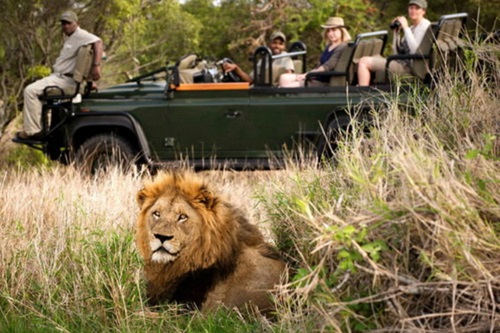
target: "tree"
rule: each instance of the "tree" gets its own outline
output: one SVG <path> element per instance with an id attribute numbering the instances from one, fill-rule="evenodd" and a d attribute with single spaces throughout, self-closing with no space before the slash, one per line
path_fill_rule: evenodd
<path id="1" fill-rule="evenodd" d="M 321 24 L 325 22 L 329 16 L 338 15 L 343 16 L 352 29 L 352 33 L 371 31 L 377 21 L 377 8 L 370 2 L 359 0 L 345 0 L 335 1 L 313 0 L 221 0 L 219 4 L 215 6 L 211 0 L 188 0 L 183 8 L 197 18 L 202 24 L 203 28 L 200 36 L 204 42 L 202 47 L 205 52 L 211 51 L 219 58 L 229 56 L 249 71 L 251 64 L 247 60 L 256 47 L 267 44 L 267 39 L 274 30 L 281 30 L 289 37 L 290 41 L 302 40 L 309 47 L 308 56 L 310 65 L 316 62 L 323 47 Z"/>
<path id="2" fill-rule="evenodd" d="M 191 15 L 182 11 L 177 0 L 154 1 L 150 0 L 86 0 L 76 2 L 71 0 L 3 0 L 0 4 L 0 11 L 2 15 L 0 22 L 0 92 L 0 100 L 4 101 L 0 109 L 0 133 L 5 124 L 11 120 L 21 107 L 23 87 L 34 80 L 47 75 L 60 50 L 63 40 L 59 22 L 59 17 L 63 10 L 72 9 L 78 14 L 80 25 L 103 39 L 106 51 L 109 59 L 103 69 L 103 78 L 99 85 L 104 86 L 121 81 L 125 78 L 124 73 L 132 75 L 177 58 L 196 47 L 199 24 Z"/>
<path id="3" fill-rule="evenodd" d="M 46 75 L 49 71 L 48 67 L 55 56 L 60 44 L 61 33 L 58 24 L 58 15 L 60 15 L 60 9 L 69 6 L 69 1 L 60 0 L 48 1 L 26 0 L 22 2 L 5 0 L 0 3 L 0 11 L 2 15 L 0 22 L 0 70 L 0 98 L 4 103 L 4 108 L 0 110 L 0 135 L 4 126 L 14 115 L 18 107 L 22 90 L 26 83 L 38 77 Z"/>

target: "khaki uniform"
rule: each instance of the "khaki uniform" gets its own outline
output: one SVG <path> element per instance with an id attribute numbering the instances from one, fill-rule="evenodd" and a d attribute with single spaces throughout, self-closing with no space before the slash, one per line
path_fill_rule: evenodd
<path id="1" fill-rule="evenodd" d="M 66 92 L 71 92 L 75 89 L 76 84 L 72 78 L 73 70 L 76 64 L 76 57 L 79 47 L 85 45 L 92 44 L 100 40 L 98 37 L 78 27 L 71 35 L 66 37 L 63 47 L 53 67 L 53 73 L 49 76 L 35 82 L 27 86 L 24 91 L 24 131 L 29 135 L 36 134 L 42 130 L 41 116 L 42 104 L 39 98 L 45 88 L 49 86 L 57 86 L 61 88 Z"/>
<path id="2" fill-rule="evenodd" d="M 293 73 L 295 69 L 293 61 L 290 57 L 284 57 L 273 60 L 272 64 L 273 68 L 282 68 L 284 71 L 291 70 Z M 280 77 L 275 77 L 273 81 L 276 81 L 273 83 L 277 85 L 279 78 Z M 260 59 L 257 64 L 257 68 L 260 69 L 261 61 Z M 253 79 L 254 79 L 254 72 L 252 71 L 249 76 Z M 288 54 L 286 53 L 288 52 L 284 51 L 279 55 L 284 54 Z"/>

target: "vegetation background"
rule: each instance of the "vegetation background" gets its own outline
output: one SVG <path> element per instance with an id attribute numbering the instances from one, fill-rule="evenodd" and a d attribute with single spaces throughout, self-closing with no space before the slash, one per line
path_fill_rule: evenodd
<path id="1" fill-rule="evenodd" d="M 245 211 L 252 222 L 258 224 L 292 267 L 288 281 L 276 293 L 277 312 L 273 320 L 225 309 L 207 316 L 183 312 L 174 304 L 152 309 L 146 305 L 141 261 L 134 246 L 134 224 L 138 209 L 133 198 L 147 175 L 120 173 L 117 169 L 93 178 L 82 175 L 71 166 L 55 165 L 22 147 L 0 157 L 0 332 L 402 332 L 500 332 L 500 134 L 499 45 L 472 39 L 460 71 L 443 75 L 433 91 L 414 90 L 406 104 L 398 103 L 397 97 L 387 96 L 387 107 L 374 114 L 374 121 L 369 129 L 356 127 L 340 140 L 334 161 L 289 161 L 284 170 L 263 172 L 204 171 L 218 186 L 220 193 Z M 46 72 L 59 50 L 61 37 L 58 19 L 60 12 L 72 5 L 79 10 L 83 27 L 102 35 L 108 48 L 104 85 L 123 80 L 124 72 L 134 75 L 174 60 L 188 51 L 229 57 L 244 62 L 249 50 L 261 43 L 272 29 L 282 28 L 291 39 L 301 39 L 313 46 L 310 53 L 319 52 L 319 24 L 331 15 L 340 14 L 351 23 L 353 33 L 384 28 L 394 14 L 403 12 L 407 2 L 337 1 L 333 3 L 316 1 L 223 1 L 217 2 L 192 0 L 182 4 L 166 1 L 45 1 L 1 1 L 0 63 L 4 122 L 15 115 L 23 85 Z M 477 14 L 477 2 L 465 1 L 451 9 L 451 2 L 433 1 L 428 15 L 432 20 L 445 13 L 467 10 Z M 497 14 L 494 1 L 481 5 L 480 22 L 470 36 L 493 30 Z M 17 126 L 18 119 L 9 122 L 9 127 Z"/>
<path id="2" fill-rule="evenodd" d="M 78 13 L 81 27 L 102 37 L 108 58 L 103 69 L 103 78 L 99 83 L 100 88 L 123 81 L 129 76 L 133 76 L 164 66 L 167 62 L 172 64 L 180 57 L 190 52 L 219 59 L 229 57 L 249 70 L 250 64 L 248 57 L 256 47 L 265 44 L 270 33 L 277 29 L 283 30 L 290 41 L 302 40 L 308 47 L 308 62 L 312 67 L 316 62 L 322 49 L 320 25 L 330 16 L 337 15 L 344 17 L 353 37 L 358 33 L 386 29 L 394 16 L 406 14 L 407 1 L 369 0 L 337 0 L 333 1 L 313 0 L 186 0 L 181 3 L 176 0 L 27 0 L 1 0 L 0 5 L 0 116 L 0 137 L 6 126 L 21 112 L 22 90 L 30 82 L 49 73 L 63 41 L 59 21 L 60 14 L 64 10 L 72 8 Z M 429 20 L 437 20 L 441 15 L 458 12 L 466 12 L 470 14 L 469 26 L 473 32 L 490 32 L 497 29 L 500 0 L 483 1 L 471 0 L 450 1 L 446 0 L 431 0 L 427 14 Z"/>

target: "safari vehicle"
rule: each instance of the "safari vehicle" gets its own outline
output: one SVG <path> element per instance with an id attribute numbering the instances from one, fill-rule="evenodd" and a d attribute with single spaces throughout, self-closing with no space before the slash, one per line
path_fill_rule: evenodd
<path id="1" fill-rule="evenodd" d="M 327 153 L 339 130 L 346 128 L 353 118 L 352 110 L 356 110 L 356 120 L 369 120 L 369 111 L 385 102 L 384 93 L 390 93 L 393 87 L 387 74 L 376 75 L 372 87 L 356 87 L 356 64 L 359 57 L 382 55 L 389 33 L 385 30 L 358 35 L 344 51 L 336 68 L 331 72 L 308 74 L 305 88 L 282 88 L 273 86 L 280 70 L 270 65 L 275 58 L 267 47 L 259 47 L 254 53 L 253 64 L 256 75 L 253 86 L 239 80 L 234 74 L 222 75 L 219 65 L 227 59 L 211 63 L 192 54 L 182 58 L 174 64 L 97 92 L 86 89 L 80 96 L 80 87 L 73 92 L 65 92 L 56 87 L 48 87 L 41 98 L 44 103 L 42 114 L 44 126 L 44 137 L 37 141 L 13 139 L 16 141 L 44 151 L 51 159 L 75 163 L 93 170 L 110 161 L 128 164 L 132 162 L 152 166 L 163 163 L 184 161 L 193 166 L 205 168 L 223 165 L 235 168 L 256 167 L 270 167 L 275 162 L 279 163 L 286 154 L 296 154 L 299 148 L 312 149 L 319 154 Z M 467 13 L 444 15 L 429 31 L 417 55 L 402 56 L 413 61 L 413 80 L 417 79 L 428 85 L 436 82 L 435 69 L 444 58 L 448 59 L 460 49 L 460 36 L 465 25 Z M 303 43 L 297 42 L 292 44 L 289 54 L 294 60 L 297 73 L 305 72 L 307 48 Z M 87 80 L 89 49 L 83 49 L 80 55 L 74 77 L 79 85 Z M 307 87 L 308 80 L 319 75 L 330 77 L 330 85 L 326 87 Z M 402 57 L 390 56 L 389 61 Z"/>

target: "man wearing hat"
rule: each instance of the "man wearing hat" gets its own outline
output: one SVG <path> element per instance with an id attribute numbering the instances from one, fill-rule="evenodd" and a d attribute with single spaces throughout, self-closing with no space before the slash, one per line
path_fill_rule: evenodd
<path id="1" fill-rule="evenodd" d="M 390 27 L 393 29 L 393 52 L 396 54 L 413 54 L 417 53 L 419 47 L 425 35 L 431 24 L 431 22 L 424 17 L 427 9 L 427 0 L 410 0 L 408 4 L 408 16 L 412 24 L 410 27 L 408 21 L 404 16 L 398 16 L 392 22 Z M 359 86 L 369 86 L 371 79 L 371 72 L 385 72 L 386 63 L 386 59 L 381 57 L 363 57 L 359 60 L 357 72 Z M 396 60 L 389 63 L 389 72 L 397 74 L 407 74 L 411 73 L 411 60 Z M 401 38 L 401 31 L 405 37 Z"/>
<path id="2" fill-rule="evenodd" d="M 286 45 L 286 36 L 280 31 L 276 31 L 271 34 L 270 39 L 269 47 L 273 55 L 282 55 L 288 53 L 285 51 Z M 250 75 L 245 72 L 236 64 L 226 63 L 223 64 L 225 72 L 233 71 L 245 82 L 253 83 L 254 74 L 253 71 Z M 284 73 L 294 73 L 294 65 L 292 59 L 289 57 L 282 57 L 273 60 L 272 64 L 273 68 L 280 68 L 284 70 Z M 277 82 L 279 78 L 278 77 L 274 78 L 273 76 L 273 81 Z M 259 69 L 260 62 L 256 65 Z"/>
<path id="3" fill-rule="evenodd" d="M 323 39 L 325 40 L 326 46 L 320 58 L 318 65 L 308 73 L 300 74 L 285 74 L 280 77 L 279 87 L 302 87 L 305 85 L 305 81 L 307 74 L 316 72 L 333 71 L 338 62 L 342 53 L 351 37 L 344 23 L 343 17 L 330 17 L 325 24 L 320 26 L 323 28 Z M 314 78 L 310 82 L 312 86 L 327 86 L 331 78 L 318 77 Z"/>
<path id="4" fill-rule="evenodd" d="M 24 118 L 23 131 L 17 133 L 17 137 L 24 140 L 29 139 L 35 140 L 42 137 L 42 121 L 41 116 L 42 104 L 39 98 L 45 88 L 49 86 L 56 86 L 61 88 L 65 91 L 70 91 L 76 89 L 76 83 L 72 78 L 74 68 L 76 64 L 76 57 L 78 50 L 81 46 L 93 44 L 94 57 L 91 72 L 92 80 L 96 81 L 99 80 L 101 75 L 100 62 L 102 56 L 103 48 L 102 42 L 100 38 L 84 30 L 79 27 L 77 15 L 71 11 L 65 11 L 60 18 L 60 22 L 65 40 L 61 51 L 53 66 L 53 71 L 51 75 L 35 82 L 27 86 L 24 91 Z"/>

